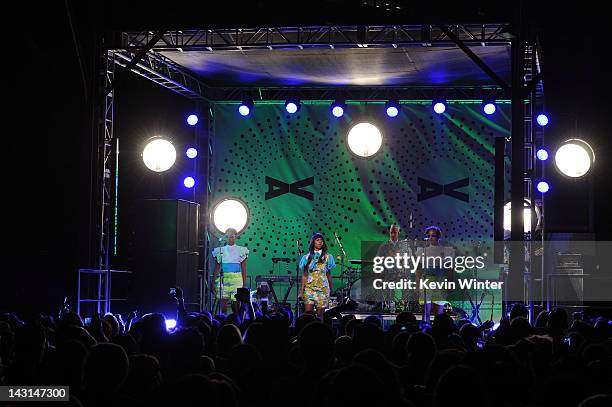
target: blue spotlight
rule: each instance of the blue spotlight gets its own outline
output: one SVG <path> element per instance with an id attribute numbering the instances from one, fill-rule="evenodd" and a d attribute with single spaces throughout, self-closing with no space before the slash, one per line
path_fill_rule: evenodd
<path id="1" fill-rule="evenodd" d="M 184 179 L 183 183 L 186 188 L 190 188 L 194 187 L 195 183 L 195 179 L 194 178 L 189 176 L 189 177 L 184 178 Z"/>
<path id="2" fill-rule="evenodd" d="M 496 104 L 492 101 L 486 101 L 483 105 L 483 112 L 488 115 L 491 115 L 495 113 L 496 111 Z"/>
<path id="3" fill-rule="evenodd" d="M 247 116 L 252 112 L 254 104 L 252 100 L 250 99 L 244 99 L 238 107 L 238 112 L 243 116 Z"/>
<path id="4" fill-rule="evenodd" d="M 400 104 L 395 101 L 388 101 L 385 106 L 387 116 L 393 118 L 398 116 L 399 112 L 399 105 Z"/>
<path id="5" fill-rule="evenodd" d="M 538 115 L 536 119 L 538 125 L 539 125 L 542 127 L 547 126 L 549 122 L 549 119 L 546 114 L 541 113 L 541 114 Z"/>
<path id="6" fill-rule="evenodd" d="M 538 191 L 541 193 L 546 193 L 549 191 L 550 187 L 550 185 L 545 181 L 539 181 L 536 186 Z"/>
<path id="7" fill-rule="evenodd" d="M 288 113 L 293 114 L 300 110 L 301 105 L 299 101 L 295 100 L 287 100 L 285 104 L 285 108 Z"/>
<path id="8" fill-rule="evenodd" d="M 187 122 L 190 126 L 194 126 L 198 123 L 199 119 L 197 115 L 195 114 L 190 114 L 187 118 Z"/>
<path id="9" fill-rule="evenodd" d="M 539 148 L 541 149 L 538 149 L 536 155 L 539 160 L 544 161 L 545 161 L 549 158 L 549 154 L 547 150 L 543 148 Z"/>
<path id="10" fill-rule="evenodd" d="M 191 147 L 186 150 L 186 156 L 191 159 L 196 158 L 198 154 L 198 152 L 196 148 Z"/>
<path id="11" fill-rule="evenodd" d="M 345 103 L 341 100 L 337 100 L 332 103 L 331 108 L 332 115 L 337 118 L 338 118 L 342 117 L 345 111 L 346 107 Z"/>
<path id="12" fill-rule="evenodd" d="M 175 319 L 165 319 L 166 330 L 169 331 L 171 331 L 176 328 L 177 322 Z"/>
<path id="13" fill-rule="evenodd" d="M 433 109 L 435 113 L 439 114 L 443 114 L 446 110 L 446 105 L 445 101 L 438 100 L 434 100 L 436 101 L 433 101 Z"/>

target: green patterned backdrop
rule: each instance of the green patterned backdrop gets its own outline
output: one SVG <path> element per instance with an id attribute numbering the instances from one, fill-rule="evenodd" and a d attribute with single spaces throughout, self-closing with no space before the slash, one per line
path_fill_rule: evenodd
<path id="1" fill-rule="evenodd" d="M 460 242 L 482 241 L 489 244 L 493 238 L 494 138 L 510 135 L 510 104 L 500 103 L 494 116 L 484 117 L 479 101 L 450 101 L 444 115 L 433 114 L 430 101 L 402 102 L 401 114 L 392 120 L 384 115 L 384 103 L 349 103 L 345 116 L 337 120 L 329 111 L 330 101 L 302 102 L 301 110 L 295 115 L 287 115 L 281 102 L 258 102 L 251 116 L 243 117 L 236 112 L 237 104 L 217 104 L 215 108 L 215 135 L 213 204 L 226 197 L 238 197 L 249 206 L 250 222 L 238 242 L 250 249 L 248 276 L 268 273 L 287 274 L 285 265 L 273 267 L 272 257 L 287 257 L 298 260 L 295 242 L 299 237 L 305 245 L 313 231 L 322 231 L 334 256 L 341 254 L 332 232 L 337 231 L 350 259 L 359 259 L 362 240 L 385 240 L 389 223 L 398 223 L 402 228 L 402 238 L 420 238 L 424 227 L 433 224 L 441 226 L 445 239 Z M 381 128 L 384 137 L 382 149 L 375 156 L 365 159 L 354 156 L 347 148 L 346 136 L 351 125 L 363 120 L 371 121 Z M 300 190 L 312 192 L 312 199 L 291 192 L 266 200 L 266 176 L 288 185 L 313 176 L 313 184 Z M 457 188 L 441 186 L 454 183 L 465 184 Z M 293 262 L 288 269 L 295 271 Z"/>

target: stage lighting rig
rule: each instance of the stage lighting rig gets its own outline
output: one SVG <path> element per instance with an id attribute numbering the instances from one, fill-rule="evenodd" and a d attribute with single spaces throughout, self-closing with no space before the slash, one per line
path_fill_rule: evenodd
<path id="1" fill-rule="evenodd" d="M 296 99 L 290 99 L 285 102 L 285 110 L 290 114 L 294 114 L 299 111 L 301 107 L 301 103 Z"/>
<path id="2" fill-rule="evenodd" d="M 488 100 L 483 102 L 483 112 L 487 115 L 493 115 L 496 111 L 496 105 L 494 101 Z"/>
<path id="3" fill-rule="evenodd" d="M 524 233 L 528 233 L 531 232 L 531 224 L 532 214 L 531 205 L 531 201 L 525 198 L 523 204 L 524 208 L 523 213 Z M 511 202 L 509 201 L 504 205 L 503 226 L 505 231 L 510 232 L 511 230 Z M 540 227 L 541 221 L 541 213 L 540 209 L 536 204 L 535 208 L 536 224 L 536 229 Z"/>
<path id="4" fill-rule="evenodd" d="M 142 154 L 143 161 L 147 168 L 155 172 L 162 172 L 166 171 L 172 167 L 176 160 L 176 149 L 170 141 L 161 137 L 155 137 L 149 140 L 144 148 Z"/>
<path id="5" fill-rule="evenodd" d="M 237 198 L 225 198 L 217 203 L 213 208 L 211 215 L 213 225 L 219 233 L 225 233 L 228 228 L 233 228 L 239 233 L 245 229 L 249 221 L 249 211 L 247 205 L 241 200 Z"/>
<path id="6" fill-rule="evenodd" d="M 595 155 L 591 146 L 586 142 L 580 139 L 570 139 L 563 142 L 559 148 L 555 151 L 555 164 L 557 169 L 564 175 L 570 178 L 579 178 L 585 175 L 589 172 L 595 161 Z"/>
<path id="7" fill-rule="evenodd" d="M 446 101 L 442 99 L 437 99 L 432 101 L 432 105 L 433 109 L 436 114 L 443 114 L 446 110 Z"/>
<path id="8" fill-rule="evenodd" d="M 185 177 L 183 183 L 186 188 L 193 188 L 195 185 L 195 180 L 193 177 L 189 176 L 187 177 Z"/>
<path id="9" fill-rule="evenodd" d="M 190 114 L 187 118 L 186 120 L 189 125 L 191 126 L 195 126 L 199 121 L 199 117 L 195 114 Z"/>
<path id="10" fill-rule="evenodd" d="M 398 102 L 396 101 L 391 100 L 386 103 L 385 108 L 386 113 L 388 117 L 393 118 L 397 117 L 400 111 L 400 107 Z"/>
<path id="11" fill-rule="evenodd" d="M 198 153 L 197 149 L 193 147 L 191 147 L 186 150 L 186 156 L 191 159 L 193 159 L 197 157 Z"/>
<path id="12" fill-rule="evenodd" d="M 346 106 L 344 100 L 338 99 L 336 99 L 332 104 L 330 107 L 331 112 L 334 117 L 339 118 L 343 116 L 346 110 Z"/>
<path id="13" fill-rule="evenodd" d="M 544 127 L 548 125 L 549 121 L 548 115 L 541 113 L 536 117 L 536 121 L 539 126 Z"/>
<path id="14" fill-rule="evenodd" d="M 545 161 L 549 158 L 549 154 L 547 150 L 543 148 L 541 148 L 537 150 L 536 157 L 541 161 Z"/>
<path id="15" fill-rule="evenodd" d="M 248 98 L 244 99 L 238 107 L 238 112 L 243 116 L 247 116 L 253 111 L 254 103 L 252 99 Z"/>
<path id="16" fill-rule="evenodd" d="M 347 144 L 351 152 L 356 155 L 364 158 L 371 157 L 379 151 L 382 145 L 383 136 L 378 127 L 371 123 L 367 122 L 361 122 L 354 125 L 349 131 L 347 137 Z"/>

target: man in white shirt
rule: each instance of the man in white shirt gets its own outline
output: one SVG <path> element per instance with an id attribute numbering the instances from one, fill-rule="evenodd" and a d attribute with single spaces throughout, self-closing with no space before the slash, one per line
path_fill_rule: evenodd
<path id="1" fill-rule="evenodd" d="M 389 240 L 381 245 L 377 251 L 376 257 L 394 257 L 398 254 L 402 255 L 406 254 L 408 257 L 412 256 L 412 252 L 406 240 L 400 240 L 400 226 L 396 224 L 391 224 L 389 228 Z M 381 300 L 385 301 L 387 306 L 392 312 L 399 307 L 404 306 L 403 302 L 406 302 L 414 297 L 414 293 L 410 293 L 409 290 L 395 289 L 393 290 L 387 290 L 383 291 Z M 404 278 L 414 280 L 414 278 L 409 271 L 401 269 L 386 269 L 386 275 L 382 277 L 389 281 L 399 280 Z"/>
<path id="2" fill-rule="evenodd" d="M 216 297 L 219 298 L 219 291 L 221 288 L 221 312 L 226 314 L 228 302 L 231 302 L 233 310 L 237 312 L 235 300 L 235 295 L 238 288 L 246 287 L 247 258 L 250 251 L 245 247 L 236 245 L 237 232 L 233 227 L 226 230 L 227 245 L 215 248 L 212 253 L 215 258 L 215 264 L 213 272 L 213 279 L 215 286 Z M 222 285 L 219 281 L 220 269 L 223 273 Z"/>

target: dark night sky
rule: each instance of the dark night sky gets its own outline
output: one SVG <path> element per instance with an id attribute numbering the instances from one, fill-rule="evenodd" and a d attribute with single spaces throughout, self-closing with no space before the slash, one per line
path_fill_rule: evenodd
<path id="1" fill-rule="evenodd" d="M 59 304 L 63 295 L 74 295 L 77 268 L 83 265 L 87 236 L 83 234 L 83 221 L 87 219 L 89 170 L 88 143 L 91 137 L 90 116 L 64 1 L 10 14 L 23 35 L 17 35 L 10 41 L 17 45 L 11 52 L 5 51 L 5 65 L 10 66 L 11 75 L 6 77 L 13 91 L 11 102 L 14 112 L 7 119 L 16 125 L 4 133 L 9 142 L 10 166 L 3 172 L 7 184 L 4 195 L 10 209 L 6 211 L 9 261 L 2 273 L 0 288 L 0 308 L 42 308 L 49 312 L 49 304 Z M 553 7 L 540 6 L 529 13 L 542 37 L 546 107 L 552 118 L 547 137 L 550 141 L 571 134 L 577 126 L 578 133 L 593 140 L 597 158 L 595 173 L 595 217 L 598 240 L 610 240 L 610 213 L 605 193 L 611 188 L 608 158 L 612 152 L 609 109 L 605 93 L 604 54 L 608 48 L 602 10 L 561 8 L 558 3 Z M 291 10 L 274 8 L 276 2 L 248 1 L 250 9 L 240 12 L 237 2 L 232 2 L 232 12 L 205 9 L 208 2 L 199 2 L 198 7 L 164 10 L 158 5 L 154 13 L 128 7 L 122 2 L 98 2 L 86 9 L 69 2 L 80 42 L 87 80 L 91 77 L 91 54 L 94 26 L 117 27 L 125 26 L 157 27 L 167 24 L 172 28 L 193 27 L 200 23 L 219 21 L 219 25 L 241 23 L 255 25 L 275 20 L 280 24 L 307 22 L 322 23 L 339 22 L 319 10 L 338 11 L 341 1 L 311 1 Z M 408 23 L 435 21 L 439 18 L 458 22 L 482 19 L 496 22 L 508 20 L 505 7 L 487 5 L 480 8 L 453 10 L 440 4 L 435 6 L 436 12 L 449 16 L 442 18 L 423 6 L 391 17 L 355 6 L 340 18 L 345 23 L 381 23 L 388 19 Z M 571 187 L 558 187 L 554 193 L 560 202 L 571 198 Z M 311 18 L 309 10 L 316 10 L 317 15 Z M 284 15 L 288 20 L 277 20 Z"/>

